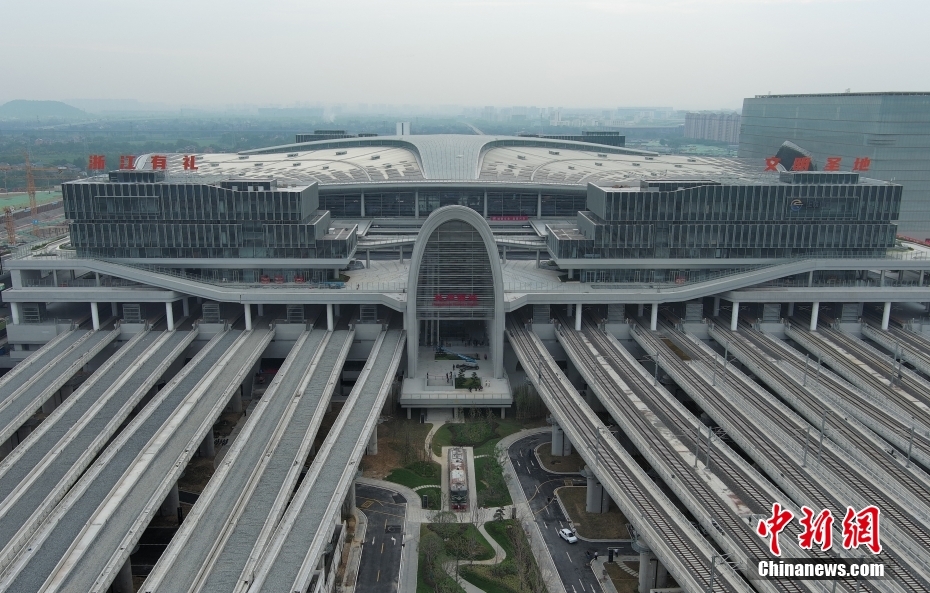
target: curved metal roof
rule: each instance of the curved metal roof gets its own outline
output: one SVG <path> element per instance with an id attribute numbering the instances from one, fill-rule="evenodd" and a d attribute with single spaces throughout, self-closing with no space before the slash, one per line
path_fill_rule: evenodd
<path id="1" fill-rule="evenodd" d="M 336 139 L 284 145 L 240 152 L 244 155 L 256 155 L 361 146 L 390 146 L 407 149 L 416 157 L 425 179 L 440 180 L 474 181 L 478 179 L 482 160 L 485 153 L 493 148 L 515 146 L 560 148 L 579 151 L 633 155 L 656 155 L 653 152 L 580 142 L 529 137 L 441 134 L 430 135 L 388 136 Z"/>

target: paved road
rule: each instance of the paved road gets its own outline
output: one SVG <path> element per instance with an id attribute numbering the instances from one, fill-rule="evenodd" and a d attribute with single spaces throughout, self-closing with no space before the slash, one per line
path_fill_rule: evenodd
<path id="1" fill-rule="evenodd" d="M 555 498 L 554 489 L 566 485 L 566 481 L 577 480 L 578 486 L 585 482 L 579 474 L 553 474 L 540 467 L 533 451 L 540 443 L 552 441 L 550 434 L 538 434 L 516 441 L 508 450 L 522 488 L 536 517 L 537 522 L 566 590 L 572 593 L 601 593 L 602 589 L 592 570 L 588 566 L 586 552 L 598 552 L 600 556 L 606 556 L 608 547 L 619 548 L 622 555 L 635 555 L 628 542 L 592 542 L 580 541 L 576 544 L 569 544 L 558 536 L 559 529 L 570 526 Z"/>
<path id="2" fill-rule="evenodd" d="M 356 505 L 366 516 L 368 520 L 366 539 L 360 561 L 356 591 L 388 593 L 397 593 L 398 580 L 404 531 L 404 521 L 407 501 L 403 495 L 385 489 L 367 485 L 356 484 Z"/>

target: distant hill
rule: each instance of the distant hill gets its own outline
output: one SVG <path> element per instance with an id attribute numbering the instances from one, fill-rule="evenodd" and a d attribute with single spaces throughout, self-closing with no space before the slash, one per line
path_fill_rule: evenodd
<path id="1" fill-rule="evenodd" d="M 7 119 L 16 118 L 23 119 L 28 118 L 33 119 L 37 117 L 42 118 L 63 118 L 70 119 L 85 118 L 89 115 L 83 111 L 65 103 L 58 101 L 26 100 L 12 100 L 0 106 L 0 119 Z"/>

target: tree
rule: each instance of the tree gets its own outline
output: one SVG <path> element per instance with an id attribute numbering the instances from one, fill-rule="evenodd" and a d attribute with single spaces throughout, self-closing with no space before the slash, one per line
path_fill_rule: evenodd
<path id="1" fill-rule="evenodd" d="M 494 521 L 499 522 L 503 521 L 504 520 L 505 512 L 503 507 L 498 507 L 495 512 L 494 515 Z"/>

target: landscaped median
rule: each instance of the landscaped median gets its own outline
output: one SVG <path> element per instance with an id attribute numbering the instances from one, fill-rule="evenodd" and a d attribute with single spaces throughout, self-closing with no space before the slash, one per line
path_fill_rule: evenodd
<path id="1" fill-rule="evenodd" d="M 420 530 L 417 588 L 417 593 L 458 592 L 463 590 L 448 572 L 446 567 L 451 563 L 454 567 L 460 567 L 462 562 L 477 560 L 489 560 L 495 557 L 493 548 L 472 523 L 459 523 L 456 514 L 449 512 L 436 512 L 433 519 L 437 522 L 422 524 Z"/>
<path id="2" fill-rule="evenodd" d="M 506 553 L 505 559 L 498 564 L 470 565 L 461 568 L 460 573 L 467 580 L 487 593 L 518 593 L 522 591 L 544 592 L 546 588 L 526 536 L 517 521 L 512 520 L 486 522 L 484 528 Z"/>

